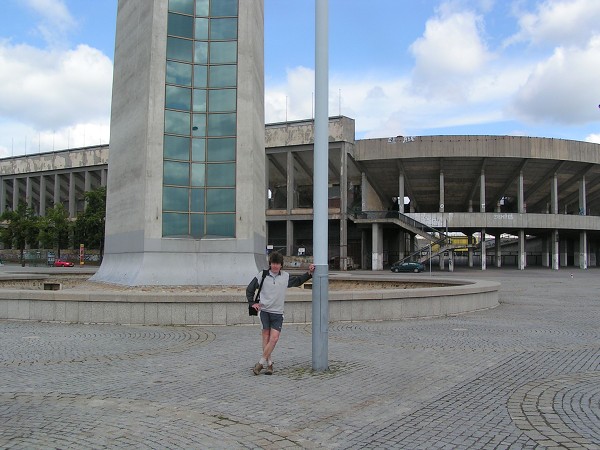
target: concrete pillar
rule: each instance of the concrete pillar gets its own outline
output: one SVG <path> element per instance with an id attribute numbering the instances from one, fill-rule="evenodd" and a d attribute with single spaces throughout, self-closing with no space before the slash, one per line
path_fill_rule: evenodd
<path id="1" fill-rule="evenodd" d="M 568 259 L 568 240 L 563 238 L 560 242 L 560 266 L 563 267 L 567 267 Z"/>
<path id="2" fill-rule="evenodd" d="M 486 255 L 485 234 L 485 229 L 482 229 L 481 234 L 481 240 L 480 244 L 481 252 L 481 271 L 486 270 L 487 266 Z"/>
<path id="3" fill-rule="evenodd" d="M 84 192 L 88 192 L 91 191 L 91 174 L 89 170 L 85 170 L 84 175 Z"/>
<path id="4" fill-rule="evenodd" d="M 383 270 L 383 229 L 381 224 L 374 223 L 372 226 L 372 270 L 375 271 L 379 270 L 379 271 Z"/>
<path id="5" fill-rule="evenodd" d="M 559 270 L 559 235 L 558 230 L 553 230 L 551 237 L 552 262 L 552 269 L 555 270 Z"/>
<path id="6" fill-rule="evenodd" d="M 288 219 L 287 221 L 286 219 L 286 253 L 289 257 L 293 255 L 294 231 L 294 225 L 293 221 Z"/>
<path id="7" fill-rule="evenodd" d="M 472 268 L 474 264 L 473 257 L 474 250 L 470 245 L 468 248 L 468 267 L 470 267 Z M 468 235 L 468 242 L 469 244 L 473 244 L 474 240 L 474 236 L 472 235 Z"/>
<path id="8" fill-rule="evenodd" d="M 367 233 L 365 229 L 364 228 L 361 232 L 361 257 L 360 268 L 366 270 L 368 267 L 368 263 L 369 263 L 368 259 L 367 242 Z"/>
<path id="9" fill-rule="evenodd" d="M 485 180 L 485 174 L 484 170 L 481 171 L 480 180 L 480 212 L 485 212 L 486 210 L 485 197 L 486 199 Z"/>
<path id="10" fill-rule="evenodd" d="M 444 252 L 441 252 L 438 256 L 439 267 L 440 271 L 446 270 L 445 269 L 445 256 Z"/>
<path id="11" fill-rule="evenodd" d="M 518 211 L 521 215 L 522 214 L 526 212 L 524 198 L 524 181 L 523 172 L 521 171 L 519 175 L 518 184 Z"/>
<path id="12" fill-rule="evenodd" d="M 32 179 L 29 175 L 26 178 L 26 195 L 25 199 L 27 206 L 27 207 L 31 208 L 32 206 Z"/>
<path id="13" fill-rule="evenodd" d="M 4 178 L 0 176 L 0 214 L 4 213 L 6 209 L 6 183 Z"/>
<path id="14" fill-rule="evenodd" d="M 525 242 L 526 238 L 525 236 L 525 232 L 522 228 L 518 233 L 518 270 L 524 270 L 526 266 L 526 247 Z"/>
<path id="15" fill-rule="evenodd" d="M 348 211 L 348 188 L 347 165 L 347 153 L 345 144 L 343 144 L 340 153 L 340 243 L 339 241 L 340 249 L 340 269 L 346 271 L 348 263 L 347 258 L 347 235 L 348 221 L 347 217 Z"/>
<path id="16" fill-rule="evenodd" d="M 469 200 L 468 205 L 468 212 L 472 213 L 473 211 L 473 201 L 471 200 Z"/>
<path id="17" fill-rule="evenodd" d="M 16 210 L 18 206 L 19 202 L 20 188 L 20 182 L 18 178 L 14 178 L 13 181 L 13 203 L 12 201 L 13 206 L 13 210 Z"/>
<path id="18" fill-rule="evenodd" d="M 585 175 L 583 175 L 582 178 L 579 183 L 579 214 L 584 216 L 587 215 L 586 189 L 586 184 Z"/>
<path id="19" fill-rule="evenodd" d="M 495 238 L 495 251 L 496 267 L 500 268 L 502 267 L 501 248 L 501 235 L 496 233 Z"/>
<path id="20" fill-rule="evenodd" d="M 54 184 L 53 201 L 53 205 L 56 205 L 61 202 L 60 194 L 61 190 L 61 182 L 60 175 L 55 173 L 54 178 Z"/>
<path id="21" fill-rule="evenodd" d="M 39 185 L 40 185 L 39 194 L 39 215 L 41 216 L 45 216 L 46 210 L 46 177 L 43 175 L 41 175 Z"/>
<path id="22" fill-rule="evenodd" d="M 76 217 L 76 212 L 75 187 L 76 187 L 75 174 L 74 172 L 69 172 L 69 184 L 68 188 L 69 196 L 69 217 L 72 218 Z"/>
<path id="23" fill-rule="evenodd" d="M 579 265 L 580 269 L 588 269 L 588 264 L 587 231 L 580 231 L 579 248 Z"/>
<path id="24" fill-rule="evenodd" d="M 445 204 L 444 196 L 445 198 L 444 191 L 444 172 L 441 170 L 439 174 L 439 212 L 444 212 L 444 202 Z"/>
<path id="25" fill-rule="evenodd" d="M 399 259 L 403 259 L 406 253 L 406 233 L 402 231 L 399 231 L 399 244 L 398 248 L 399 254 Z"/>
<path id="26" fill-rule="evenodd" d="M 542 239 L 542 266 L 545 267 L 550 267 L 550 241 L 551 237 L 547 236 L 543 236 Z"/>
<path id="27" fill-rule="evenodd" d="M 100 170 L 100 174 L 101 182 L 100 180 L 101 186 L 101 187 L 105 187 L 107 182 L 107 170 L 103 168 L 103 169 Z M 266 186 L 268 186 L 268 179 L 267 177 L 267 182 Z"/>
<path id="28" fill-rule="evenodd" d="M 362 194 L 361 199 L 361 211 L 367 211 L 367 198 L 366 194 L 368 187 L 368 181 L 366 175 L 366 173 L 362 172 L 361 175 L 361 190 Z"/>
<path id="29" fill-rule="evenodd" d="M 411 253 L 417 250 L 417 241 L 416 236 L 415 234 L 411 234 L 410 237 L 410 251 Z"/>
<path id="30" fill-rule="evenodd" d="M 554 214 L 558 214 L 558 180 L 557 175 L 555 172 L 551 181 L 551 213 Z"/>
<path id="31" fill-rule="evenodd" d="M 404 213 L 404 208 L 405 186 L 405 182 L 404 173 L 400 173 L 399 178 L 398 185 L 399 183 L 398 195 L 398 199 L 399 209 L 400 213 Z"/>
<path id="32" fill-rule="evenodd" d="M 290 150 L 287 154 L 287 183 L 286 187 L 287 203 L 287 214 L 291 214 L 291 210 L 295 208 L 295 188 L 294 155 Z"/>
<path id="33" fill-rule="evenodd" d="M 454 250 L 449 250 L 448 266 L 448 270 L 449 272 L 453 272 L 454 270 Z"/>

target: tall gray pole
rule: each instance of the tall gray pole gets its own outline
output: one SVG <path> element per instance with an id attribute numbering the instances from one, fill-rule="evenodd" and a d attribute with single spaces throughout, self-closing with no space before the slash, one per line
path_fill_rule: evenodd
<path id="1" fill-rule="evenodd" d="M 313 229 L 313 250 L 315 269 L 313 276 L 312 305 L 312 368 L 316 371 L 324 371 L 328 369 L 328 238 L 328 0 L 315 0 L 316 45 L 315 52 L 315 86 L 314 157 L 313 208 L 314 212 Z"/>

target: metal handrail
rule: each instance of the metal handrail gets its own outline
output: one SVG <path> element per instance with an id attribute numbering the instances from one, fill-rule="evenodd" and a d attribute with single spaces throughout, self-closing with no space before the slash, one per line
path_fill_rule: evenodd
<path id="1" fill-rule="evenodd" d="M 413 228 L 421 231 L 423 236 L 428 235 L 434 239 L 436 233 L 439 237 L 431 242 L 430 245 L 440 245 L 449 243 L 449 238 L 445 232 L 420 222 L 398 211 L 357 211 L 348 209 L 348 215 L 356 219 L 378 220 L 379 219 L 396 219 Z M 400 262 L 410 260 L 415 256 L 421 254 L 421 249 L 419 249 L 401 259 Z"/>

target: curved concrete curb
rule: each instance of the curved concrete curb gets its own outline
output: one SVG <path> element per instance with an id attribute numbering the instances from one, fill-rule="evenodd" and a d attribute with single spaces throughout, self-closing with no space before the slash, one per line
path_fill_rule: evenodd
<path id="1" fill-rule="evenodd" d="M 236 325 L 257 323 L 257 318 L 248 316 L 244 292 L 213 292 L 175 293 L 116 291 L 33 290 L 3 289 L 0 293 L 0 319 L 48 321 L 83 323 L 138 324 L 151 325 Z M 480 280 L 475 281 L 453 279 L 417 280 L 403 277 L 402 281 L 446 284 L 444 287 L 430 287 L 411 289 L 391 289 L 331 291 L 329 295 L 330 322 L 348 321 L 392 320 L 453 315 L 496 307 L 499 303 L 499 282 Z M 286 304 L 286 323 L 306 323 L 311 321 L 312 307 L 312 291 L 300 288 L 289 289 Z M 377 281 L 399 281 L 398 277 L 378 277 Z M 361 278 L 347 278 L 357 282 Z M 338 276 L 336 280 L 345 279 Z"/>

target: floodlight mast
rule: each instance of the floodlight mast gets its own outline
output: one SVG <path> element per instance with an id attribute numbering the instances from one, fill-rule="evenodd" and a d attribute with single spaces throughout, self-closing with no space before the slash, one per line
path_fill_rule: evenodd
<path id="1" fill-rule="evenodd" d="M 315 109 L 314 132 L 314 163 L 313 206 L 314 217 L 313 224 L 313 250 L 315 269 L 313 276 L 312 305 L 312 367 L 314 371 L 326 371 L 328 367 L 328 319 L 329 315 L 328 298 L 328 119 L 328 0 L 315 0 Z"/>

